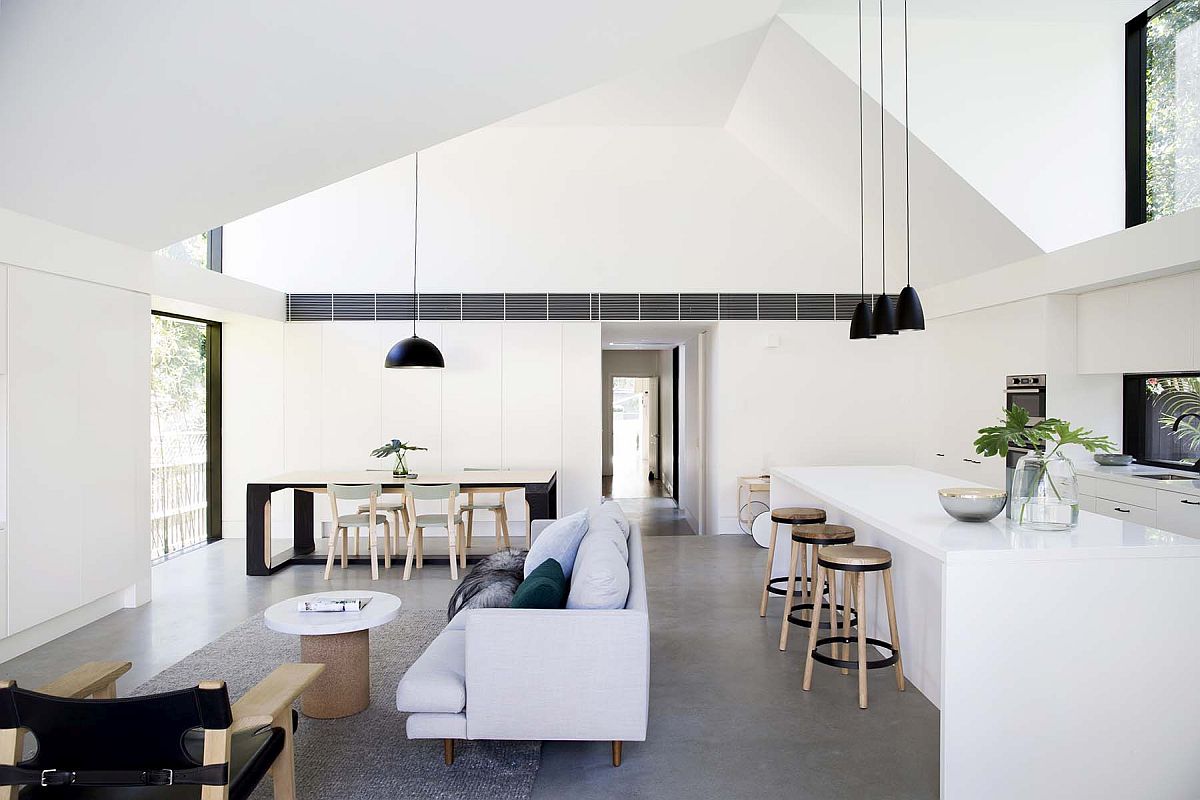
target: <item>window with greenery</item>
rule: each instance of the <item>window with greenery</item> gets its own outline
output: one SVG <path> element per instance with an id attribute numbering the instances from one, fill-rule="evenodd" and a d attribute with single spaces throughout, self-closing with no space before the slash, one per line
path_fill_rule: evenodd
<path id="1" fill-rule="evenodd" d="M 1125 435 L 1126 451 L 1143 463 L 1160 466 L 1197 468 L 1200 457 L 1200 374 L 1181 374 L 1177 375 L 1126 375 L 1125 394 Z"/>
<path id="2" fill-rule="evenodd" d="M 1128 222 L 1132 226 L 1200 206 L 1200 0 L 1163 0 L 1128 24 L 1128 120 L 1127 128 Z"/>
<path id="3" fill-rule="evenodd" d="M 210 269 L 218 272 L 222 272 L 222 228 L 216 228 L 168 246 L 156 252 L 161 255 L 185 262 L 204 269 Z"/>

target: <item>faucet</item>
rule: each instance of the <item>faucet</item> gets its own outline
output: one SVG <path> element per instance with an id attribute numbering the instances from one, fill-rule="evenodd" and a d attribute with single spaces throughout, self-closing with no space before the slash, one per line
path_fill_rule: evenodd
<path id="1" fill-rule="evenodd" d="M 1183 420 L 1189 417 L 1194 417 L 1198 420 L 1200 420 L 1200 413 L 1188 412 L 1177 417 L 1173 425 L 1172 430 L 1173 432 L 1177 432 Z M 1197 459 L 1196 463 L 1192 465 L 1194 469 L 1200 473 L 1200 459 Z"/>

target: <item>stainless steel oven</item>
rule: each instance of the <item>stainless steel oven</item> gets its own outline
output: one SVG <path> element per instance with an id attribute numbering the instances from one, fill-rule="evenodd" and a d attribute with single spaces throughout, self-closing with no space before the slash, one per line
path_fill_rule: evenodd
<path id="1" fill-rule="evenodd" d="M 1006 377 L 1006 407 L 1010 408 L 1016 406 L 1024 409 L 1029 415 L 1031 424 L 1036 424 L 1044 421 L 1047 415 L 1046 405 L 1047 395 L 1047 387 L 1046 376 L 1042 375 L 1015 375 Z"/>

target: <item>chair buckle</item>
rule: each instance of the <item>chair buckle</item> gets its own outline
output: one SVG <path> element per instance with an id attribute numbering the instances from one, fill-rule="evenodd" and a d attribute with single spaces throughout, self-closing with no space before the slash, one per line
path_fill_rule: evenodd
<path id="1" fill-rule="evenodd" d="M 41 787 L 70 785 L 74 783 L 76 775 L 74 771 L 61 771 L 53 769 L 45 769 L 41 771 L 40 783 Z"/>
<path id="2" fill-rule="evenodd" d="M 164 769 L 147 771 L 145 774 L 145 784 L 149 786 L 169 786 L 173 785 L 174 779 L 174 769 L 166 768 Z"/>

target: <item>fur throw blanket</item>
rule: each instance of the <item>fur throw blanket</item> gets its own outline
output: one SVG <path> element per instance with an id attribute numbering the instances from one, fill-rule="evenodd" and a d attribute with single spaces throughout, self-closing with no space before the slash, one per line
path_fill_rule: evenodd
<path id="1" fill-rule="evenodd" d="M 527 552 L 509 549 L 486 556 L 475 565 L 455 590 L 448 604 L 448 618 L 452 619 L 459 612 L 467 609 L 480 608 L 509 607 L 517 588 L 524 578 L 523 569 Z"/>

